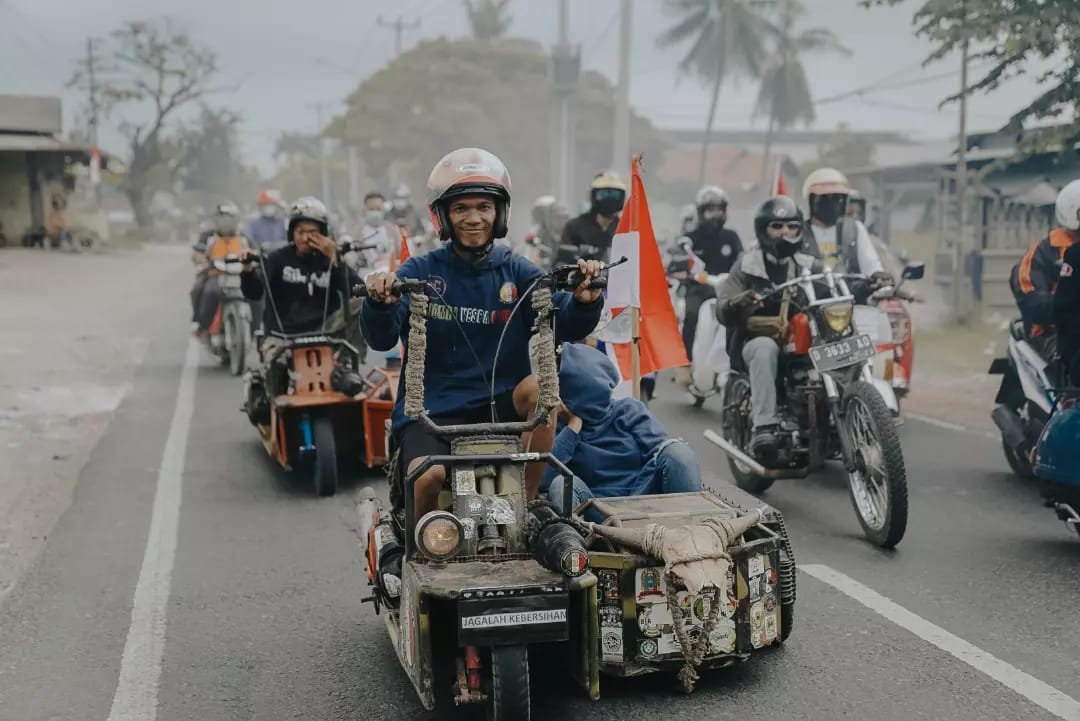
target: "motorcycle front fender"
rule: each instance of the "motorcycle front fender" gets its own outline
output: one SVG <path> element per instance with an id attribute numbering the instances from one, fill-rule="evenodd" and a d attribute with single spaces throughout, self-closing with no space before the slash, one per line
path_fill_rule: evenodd
<path id="1" fill-rule="evenodd" d="M 890 383 L 882 379 L 874 377 L 872 383 L 882 397 L 889 409 L 895 414 L 899 414 L 899 404 L 895 392 Z"/>

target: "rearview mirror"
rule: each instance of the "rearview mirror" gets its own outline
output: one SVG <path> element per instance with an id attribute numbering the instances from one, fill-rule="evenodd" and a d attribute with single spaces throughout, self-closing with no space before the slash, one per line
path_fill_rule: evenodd
<path id="1" fill-rule="evenodd" d="M 906 280 L 919 280 L 924 277 L 925 269 L 925 263 L 921 262 L 913 262 L 906 265 L 902 272 L 902 278 Z"/>

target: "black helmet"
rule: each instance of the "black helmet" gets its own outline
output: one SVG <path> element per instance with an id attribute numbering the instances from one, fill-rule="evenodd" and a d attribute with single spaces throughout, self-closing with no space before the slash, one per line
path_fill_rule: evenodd
<path id="1" fill-rule="evenodd" d="M 299 199 L 290 206 L 288 214 L 287 235 L 289 242 L 293 242 L 293 231 L 296 224 L 302 221 L 309 221 L 318 224 L 320 233 L 325 236 L 329 236 L 329 213 L 324 203 L 315 197 L 307 196 Z"/>
<path id="2" fill-rule="evenodd" d="M 757 209 L 754 219 L 755 236 L 764 252 L 776 259 L 788 258 L 801 250 L 803 246 L 804 217 L 800 209 L 792 198 L 779 194 L 767 200 Z M 791 237 L 784 236 L 777 238 L 768 236 L 767 229 L 773 223 L 779 223 L 790 226 L 797 223 L 799 230 L 798 235 Z"/>

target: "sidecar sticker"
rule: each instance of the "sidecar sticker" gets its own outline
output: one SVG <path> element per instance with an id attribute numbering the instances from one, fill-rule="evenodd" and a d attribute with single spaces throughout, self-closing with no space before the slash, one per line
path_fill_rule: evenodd
<path id="1" fill-rule="evenodd" d="M 516 626 L 565 622 L 567 617 L 566 609 L 552 609 L 548 610 L 539 610 L 467 616 L 461 618 L 461 628 L 466 629 L 476 629 L 497 627 Z"/>

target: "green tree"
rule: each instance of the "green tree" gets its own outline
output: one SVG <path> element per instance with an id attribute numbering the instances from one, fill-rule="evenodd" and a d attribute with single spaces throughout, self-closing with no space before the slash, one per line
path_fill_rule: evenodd
<path id="1" fill-rule="evenodd" d="M 96 67 L 99 92 L 105 114 L 122 113 L 118 127 L 127 137 L 130 155 L 123 187 L 139 226 L 145 228 L 151 226 L 150 200 L 156 187 L 154 181 L 162 176 L 161 169 L 171 159 L 166 152 L 166 127 L 180 111 L 205 96 L 210 90 L 208 83 L 218 72 L 215 53 L 196 45 L 188 34 L 166 19 L 128 22 L 111 34 L 111 46 L 104 67 Z M 85 86 L 90 76 L 87 60 L 80 60 L 68 85 Z"/>
<path id="2" fill-rule="evenodd" d="M 779 8 L 779 20 L 776 25 L 775 48 L 764 69 L 755 106 L 755 114 L 768 116 L 768 123 L 762 165 L 762 183 L 766 182 L 769 170 L 768 163 L 775 131 L 789 128 L 800 122 L 809 126 L 815 119 L 814 104 L 801 57 L 802 52 L 825 51 L 851 55 L 830 30 L 822 28 L 799 30 L 795 27 L 798 17 L 803 14 L 805 8 L 799 0 L 781 0 Z"/>
<path id="3" fill-rule="evenodd" d="M 925 63 L 939 61 L 969 45 L 971 63 L 985 63 L 990 67 L 966 89 L 968 94 L 979 92 L 994 93 L 1005 80 L 1030 71 L 1032 65 L 1049 66 L 1035 78 L 1042 91 L 1035 99 L 1015 112 L 1007 124 L 1008 129 L 1017 131 L 1034 123 L 1054 118 L 1060 125 L 1054 132 L 1037 134 L 1018 149 L 1022 154 L 1050 146 L 1073 147 L 1080 139 L 1080 22 L 1080 2 L 1072 0 L 923 0 L 913 17 L 917 35 L 928 39 L 935 47 Z M 902 0 L 863 0 L 863 6 L 896 4 Z M 945 99 L 942 104 L 960 99 L 958 93 Z"/>
<path id="4" fill-rule="evenodd" d="M 481 146 L 495 153 L 507 164 L 513 179 L 516 216 L 525 217 L 533 198 L 551 192 L 549 129 L 554 109 L 550 101 L 549 56 L 538 43 L 519 39 L 496 39 L 487 41 L 438 39 L 425 41 L 368 78 L 346 100 L 347 111 L 329 126 L 328 134 L 359 150 L 370 176 L 389 187 L 390 182 L 405 182 L 414 190 L 414 199 L 422 202 L 424 184 L 433 165 L 446 153 L 460 147 Z M 596 72 L 583 72 L 576 102 L 576 163 L 573 170 L 579 188 L 610 163 L 610 135 L 614 113 L 614 91 L 608 79 Z M 631 125 L 631 145 L 657 161 L 648 167 L 658 167 L 663 141 L 649 122 L 635 115 Z M 461 92 L 463 78 L 468 79 L 469 93 Z M 577 198 L 559 199 L 574 207 Z"/>
<path id="5" fill-rule="evenodd" d="M 694 76 L 711 87 L 711 97 L 699 164 L 699 183 L 704 183 L 706 161 L 721 87 L 724 81 L 733 76 L 744 74 L 754 78 L 760 77 L 768 52 L 767 38 L 777 31 L 763 13 L 771 3 L 766 0 L 665 0 L 665 8 L 680 19 L 660 35 L 657 43 L 662 47 L 689 46 L 679 65 L 680 72 Z"/>
<path id="6" fill-rule="evenodd" d="M 510 22 L 509 10 L 510 0 L 463 0 L 473 37 L 480 40 L 490 39 L 503 37 L 509 28 Z"/>
<path id="7" fill-rule="evenodd" d="M 874 146 L 872 142 L 864 137 L 851 132 L 849 126 L 845 123 L 840 123 L 831 137 L 818 147 L 818 157 L 800 167 L 801 174 L 804 176 L 816 169 L 824 167 L 831 167 L 844 172 L 869 166 L 873 159 Z"/>
<path id="8" fill-rule="evenodd" d="M 215 109 L 203 104 L 196 122 L 181 126 L 176 135 L 178 151 L 174 166 L 174 176 L 182 183 L 185 190 L 203 196 L 199 202 L 207 205 L 227 199 L 242 203 L 255 196 L 260 180 L 257 171 L 243 164 L 238 135 L 241 117 L 226 109 Z"/>

